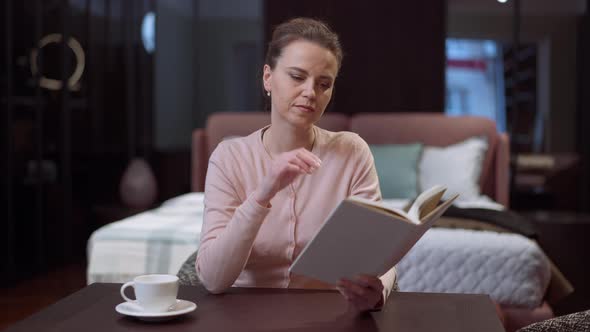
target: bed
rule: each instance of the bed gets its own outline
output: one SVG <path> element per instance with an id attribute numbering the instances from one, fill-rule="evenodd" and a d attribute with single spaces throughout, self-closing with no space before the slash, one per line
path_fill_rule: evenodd
<path id="1" fill-rule="evenodd" d="M 457 204 L 464 215 L 444 216 L 438 227 L 430 230 L 425 235 L 398 265 L 399 285 L 402 291 L 473 293 L 487 294 L 500 306 L 507 331 L 554 316 L 548 303 L 572 291 L 570 286 L 533 239 L 534 235 L 510 224 L 508 205 L 508 137 L 498 133 L 493 122 L 484 118 L 466 117 L 450 118 L 441 114 L 389 113 L 355 115 L 351 117 L 330 112 L 324 115 L 319 125 L 328 130 L 350 130 L 358 133 L 370 144 L 401 144 L 420 142 L 432 148 L 433 153 L 473 137 L 481 137 L 487 144 L 478 157 L 481 164 L 476 182 L 479 192 L 471 194 Z M 218 113 L 210 117 L 206 128 L 194 130 L 192 146 L 192 192 L 166 201 L 159 207 L 102 227 L 93 233 L 88 242 L 88 259 L 87 282 L 125 282 L 137 275 L 149 273 L 176 273 L 186 258 L 198 249 L 203 211 L 203 189 L 208 157 L 217 144 L 228 137 L 246 135 L 269 122 L 269 113 L 250 112 L 246 113 Z M 495 211 L 497 223 L 473 213 L 475 211 Z M 408 199 L 388 199 L 387 203 L 398 207 L 406 204 Z M 470 153 L 459 150 L 461 158 Z M 470 188 L 458 188 L 466 192 Z M 442 167 L 438 161 L 435 168 Z"/>

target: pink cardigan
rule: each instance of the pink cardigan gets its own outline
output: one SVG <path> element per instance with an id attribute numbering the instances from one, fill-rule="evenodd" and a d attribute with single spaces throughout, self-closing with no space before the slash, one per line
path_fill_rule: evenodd
<path id="1" fill-rule="evenodd" d="M 373 158 L 366 142 L 356 134 L 349 132 L 331 132 L 314 126 L 316 137 L 312 152 L 322 160 L 322 166 L 311 175 L 301 175 L 290 185 L 278 193 L 271 201 L 271 208 L 261 207 L 251 195 L 271 166 L 271 157 L 262 144 L 262 128 L 246 137 L 234 138 L 221 142 L 211 155 L 205 185 L 205 205 L 204 220 L 196 264 L 196 269 L 201 281 L 208 290 L 214 293 L 222 292 L 232 285 L 242 287 L 304 288 L 324 289 L 335 287 L 313 279 L 289 273 L 288 268 L 317 231 L 330 212 L 344 198 L 354 195 L 373 200 L 380 200 L 381 196 Z M 395 269 L 393 268 L 381 278 L 385 288 L 383 296 L 387 297 L 395 282 Z"/>

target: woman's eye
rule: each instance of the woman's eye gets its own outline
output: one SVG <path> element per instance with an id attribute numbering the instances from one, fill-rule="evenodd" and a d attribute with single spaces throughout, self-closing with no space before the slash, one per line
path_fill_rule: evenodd
<path id="1" fill-rule="evenodd" d="M 326 90 L 330 88 L 331 86 L 331 84 L 329 83 L 322 83 L 320 84 L 321 88 Z"/>
<path id="2" fill-rule="evenodd" d="M 296 75 L 291 75 L 291 78 L 297 81 L 302 81 L 303 79 L 303 77 Z"/>

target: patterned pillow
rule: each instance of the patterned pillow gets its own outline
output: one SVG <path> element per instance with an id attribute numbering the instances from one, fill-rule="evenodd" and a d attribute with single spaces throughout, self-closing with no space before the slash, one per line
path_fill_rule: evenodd
<path id="1" fill-rule="evenodd" d="M 177 274 L 179 281 L 179 285 L 187 285 L 192 286 L 200 284 L 200 281 L 196 272 L 196 267 L 195 267 L 197 252 L 196 250 L 193 254 L 188 257 L 179 270 Z"/>
<path id="2" fill-rule="evenodd" d="M 532 324 L 518 330 L 517 332 L 586 332 L 590 331 L 590 310 L 579 312 L 557 317 Z"/>

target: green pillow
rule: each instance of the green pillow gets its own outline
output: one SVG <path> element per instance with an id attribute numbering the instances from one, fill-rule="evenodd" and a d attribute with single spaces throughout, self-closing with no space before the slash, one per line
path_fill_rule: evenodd
<path id="1" fill-rule="evenodd" d="M 378 174 L 380 186 L 383 198 L 414 198 L 418 193 L 418 164 L 423 146 L 421 143 L 399 144 L 369 145 L 375 161 L 375 166 Z"/>

